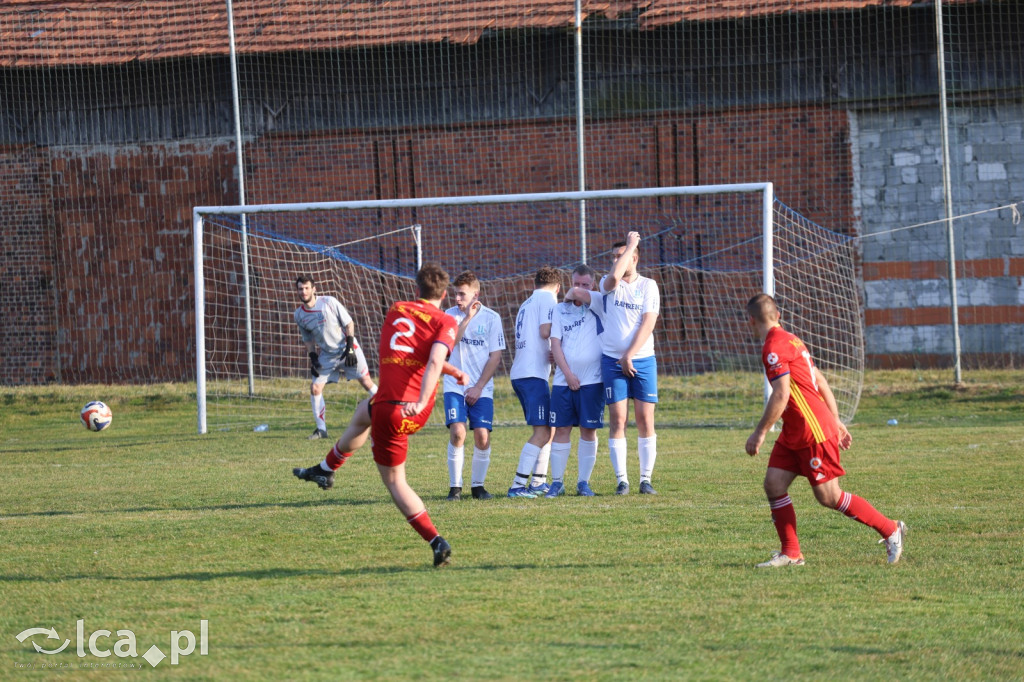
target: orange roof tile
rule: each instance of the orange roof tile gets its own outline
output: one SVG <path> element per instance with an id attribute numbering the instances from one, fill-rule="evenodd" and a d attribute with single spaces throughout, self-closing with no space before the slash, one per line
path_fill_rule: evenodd
<path id="1" fill-rule="evenodd" d="M 237 50 L 241 53 L 322 50 L 400 43 L 477 42 L 484 31 L 570 27 L 574 19 L 573 0 L 235 0 L 233 7 Z M 5 0 L 0 4 L 0 66 L 34 67 L 67 64 L 108 64 L 227 53 L 227 13 L 225 0 L 137 0 L 129 3 L 106 0 L 71 1 Z M 904 7 L 919 4 L 930 5 L 932 0 L 680 0 L 612 1 L 582 0 L 584 18 L 634 16 L 641 31 L 684 21 L 703 21 L 740 18 L 788 12 L 843 10 L 877 6 Z"/>

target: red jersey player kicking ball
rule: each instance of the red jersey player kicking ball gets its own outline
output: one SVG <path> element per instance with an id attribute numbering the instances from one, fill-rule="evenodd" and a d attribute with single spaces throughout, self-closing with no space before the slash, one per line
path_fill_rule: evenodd
<path id="1" fill-rule="evenodd" d="M 874 508 L 866 499 L 840 489 L 838 478 L 846 473 L 840 463 L 840 451 L 850 448 L 852 437 L 840 420 L 834 396 L 823 374 L 816 368 L 806 347 L 800 339 L 783 329 L 779 323 L 780 314 L 774 299 L 766 294 L 759 294 L 749 301 L 746 308 L 751 326 L 763 342 L 762 359 L 772 390 L 759 423 L 748 439 L 745 448 L 749 456 L 757 455 L 768 431 L 781 418 L 784 425 L 770 455 L 764 486 L 782 549 L 757 567 L 762 568 L 804 565 L 804 561 L 796 531 L 796 515 L 787 489 L 799 474 L 806 477 L 818 502 L 874 529 L 886 544 L 888 563 L 893 564 L 900 560 L 907 528 L 903 522 L 889 519 Z"/>
<path id="2" fill-rule="evenodd" d="M 372 451 L 379 473 L 395 504 L 415 530 L 432 546 L 435 567 L 445 565 L 450 561 L 451 547 L 434 526 L 421 499 L 407 483 L 405 469 L 408 447 L 408 436 L 423 427 L 432 411 L 437 383 L 443 370 L 465 383 L 464 373 L 451 367 L 446 360 L 457 338 L 457 322 L 441 310 L 440 304 L 447 294 L 449 275 L 437 263 L 426 263 L 417 274 L 416 279 L 420 300 L 395 302 L 386 315 L 381 333 L 379 349 L 380 367 L 378 393 L 359 405 L 344 436 L 340 439 L 322 464 L 292 471 L 298 478 L 315 482 L 325 490 L 333 485 L 334 472 L 369 435 L 372 439 Z"/>

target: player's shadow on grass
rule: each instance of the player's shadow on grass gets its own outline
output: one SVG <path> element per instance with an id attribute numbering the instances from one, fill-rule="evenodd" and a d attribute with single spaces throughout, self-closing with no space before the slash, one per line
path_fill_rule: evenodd
<path id="1" fill-rule="evenodd" d="M 372 566 L 344 569 L 315 569 L 273 568 L 218 572 L 202 571 L 156 575 L 127 576 L 91 574 L 55 575 L 0 575 L 0 582 L 44 583 L 61 582 L 72 580 L 102 580 L 116 582 L 162 582 L 179 581 L 202 582 L 225 579 L 268 580 L 313 577 L 336 578 L 369 575 L 391 575 L 405 573 L 418 573 L 438 570 L 426 563 L 418 566 Z M 576 564 L 544 565 L 523 563 L 512 564 L 456 565 L 444 567 L 443 572 L 481 570 L 544 570 L 614 568 L 615 564 Z"/>
<path id="2" fill-rule="evenodd" d="M 286 502 L 241 503 L 228 503 L 216 505 L 183 506 L 179 507 L 158 507 L 154 506 L 95 510 L 47 510 L 28 512 L 16 512 L 8 513 L 0 511 L 0 518 L 46 517 L 103 514 L 147 513 L 158 512 L 187 512 L 228 511 L 248 509 L 289 508 L 300 508 L 330 506 L 350 506 L 380 504 L 389 502 L 386 498 L 376 499 L 347 499 L 333 497 L 329 498 Z"/>

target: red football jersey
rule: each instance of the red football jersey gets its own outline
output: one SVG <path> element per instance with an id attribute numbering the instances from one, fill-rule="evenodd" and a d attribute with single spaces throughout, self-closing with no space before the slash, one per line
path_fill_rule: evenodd
<path id="1" fill-rule="evenodd" d="M 385 401 L 414 402 L 418 400 L 425 368 L 434 343 L 441 343 L 451 352 L 454 345 L 457 331 L 457 322 L 439 308 L 422 301 L 401 301 L 394 303 L 385 318 L 380 338 L 379 353 L 380 371 L 378 392 L 374 398 L 374 402 Z"/>
<path id="2" fill-rule="evenodd" d="M 762 350 L 762 359 L 768 379 L 773 380 L 786 374 L 790 374 L 790 399 L 782 416 L 783 426 L 778 442 L 792 449 L 804 448 L 816 443 L 821 443 L 839 434 L 836 421 L 818 390 L 814 372 L 814 364 L 804 343 L 796 336 L 777 326 L 769 331 Z"/>

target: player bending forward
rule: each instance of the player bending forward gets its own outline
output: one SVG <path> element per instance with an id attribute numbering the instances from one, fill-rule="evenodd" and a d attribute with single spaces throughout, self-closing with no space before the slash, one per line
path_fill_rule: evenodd
<path id="1" fill-rule="evenodd" d="M 888 563 L 893 564 L 900 560 L 907 528 L 904 523 L 886 518 L 865 499 L 840 489 L 838 478 L 846 473 L 840 464 L 840 449 L 848 449 L 853 441 L 851 435 L 839 419 L 835 399 L 823 374 L 816 368 L 806 347 L 800 339 L 783 329 L 779 323 L 780 314 L 774 299 L 766 294 L 758 294 L 747 303 L 749 323 L 763 343 L 762 360 L 773 390 L 761 419 L 744 446 L 749 456 L 757 455 L 768 431 L 781 416 L 783 427 L 769 458 L 764 487 L 772 513 L 772 518 L 781 542 L 781 550 L 757 567 L 768 568 L 805 564 L 797 536 L 795 511 L 787 490 L 798 475 L 806 476 L 818 502 L 870 527 L 879 533 L 887 548 Z"/>
<path id="2" fill-rule="evenodd" d="M 299 275 L 296 280 L 297 293 L 302 305 L 295 310 L 294 318 L 309 356 L 312 379 L 310 386 L 311 404 L 316 427 L 309 439 L 314 440 L 328 437 L 325 414 L 324 386 L 328 383 L 337 383 L 343 373 L 347 380 L 357 380 L 372 396 L 377 389 L 370 376 L 365 356 L 354 336 L 354 322 L 345 307 L 334 296 L 317 296 L 315 284 L 309 275 Z"/>
<path id="3" fill-rule="evenodd" d="M 512 386 L 522 406 L 526 422 L 532 429 L 532 434 L 522 449 L 513 482 L 507 493 L 507 497 L 533 499 L 548 492 L 550 488 L 545 481 L 553 431 L 549 424 L 550 392 L 549 381 L 551 366 L 549 358 L 552 315 L 560 288 L 561 275 L 557 269 L 545 266 L 538 270 L 534 279 L 536 288 L 519 309 L 515 327 L 515 349 L 513 363 L 509 373 Z"/>
<path id="4" fill-rule="evenodd" d="M 602 332 L 602 324 L 595 313 L 579 301 L 567 300 L 555 306 L 552 318 L 551 335 L 551 350 L 556 365 L 550 402 L 550 425 L 555 429 L 550 454 L 552 483 L 545 497 L 556 497 L 564 493 L 564 476 L 571 450 L 571 432 L 574 425 L 579 427 L 577 494 L 581 496 L 595 496 L 588 483 L 595 465 L 598 443 L 597 431 L 603 427 L 604 405 L 604 392 L 601 376 L 602 351 L 597 339 Z M 590 291 L 594 288 L 596 273 L 588 266 L 582 263 L 572 271 L 572 286 Z"/>
<path id="5" fill-rule="evenodd" d="M 449 276 L 437 263 L 427 263 L 416 275 L 420 300 L 395 302 L 385 317 L 380 340 L 380 389 L 371 399 L 360 404 L 346 432 L 321 464 L 305 469 L 296 469 L 292 472 L 301 479 L 315 482 L 323 489 L 332 487 L 334 474 L 355 449 L 364 443 L 367 435 L 372 436 L 372 451 L 379 473 L 395 504 L 410 524 L 433 549 L 434 566 L 446 565 L 450 560 L 451 546 L 437 531 L 421 499 L 407 483 L 405 472 L 409 435 L 419 430 L 426 422 L 432 410 L 437 383 L 443 370 L 454 372 L 465 380 L 464 373 L 447 366 L 445 359 L 452 349 L 457 333 L 455 320 L 439 308 L 449 283 Z"/>

